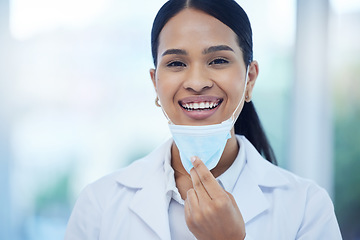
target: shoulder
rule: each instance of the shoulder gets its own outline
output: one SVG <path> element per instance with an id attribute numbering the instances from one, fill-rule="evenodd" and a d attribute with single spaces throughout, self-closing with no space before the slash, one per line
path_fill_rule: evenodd
<path id="1" fill-rule="evenodd" d="M 242 136 L 238 136 L 245 148 L 246 154 L 246 167 L 252 179 L 254 179 L 270 207 L 273 216 L 279 224 L 277 224 L 293 230 L 297 233 L 296 239 L 301 238 L 322 239 L 341 239 L 341 236 L 336 218 L 332 201 L 326 190 L 321 187 L 312 180 L 301 177 L 287 170 L 281 168 L 269 162 L 261 156 L 248 140 Z"/>
<path id="2" fill-rule="evenodd" d="M 151 182 L 151 176 L 161 168 L 163 168 L 164 158 L 166 151 L 169 151 L 172 143 L 172 139 L 169 139 L 153 151 L 146 156 L 133 162 L 129 165 L 106 175 L 85 186 L 80 193 L 75 204 L 74 209 L 75 210 L 82 208 L 87 208 L 98 209 L 99 212 L 103 211 L 109 203 L 115 199 L 123 198 L 127 195 L 130 195 L 143 187 L 150 179 Z"/>
<path id="3" fill-rule="evenodd" d="M 320 205 L 322 201 L 329 210 L 333 210 L 333 204 L 326 190 L 321 187 L 312 180 L 301 177 L 287 170 L 273 164 L 269 162 L 260 155 L 252 144 L 244 137 L 240 136 L 241 141 L 245 147 L 246 155 L 246 166 L 262 191 L 273 201 L 282 202 L 282 204 L 292 206 L 301 206 L 304 208 L 311 205 Z"/>
<path id="4" fill-rule="evenodd" d="M 260 155 L 252 144 L 243 136 L 238 136 L 238 138 L 245 147 L 246 156 L 246 160 L 247 166 L 252 173 L 253 176 L 257 179 L 259 186 L 268 187 L 280 187 L 289 189 L 290 188 L 316 188 L 321 189 L 315 182 L 309 179 L 303 178 L 287 170 L 275 165 L 271 163 L 265 159 Z"/>
<path id="5" fill-rule="evenodd" d="M 166 152 L 170 147 L 172 142 L 170 139 L 144 158 L 137 160 L 128 166 L 105 176 L 87 185 L 80 194 L 75 204 L 69 220 L 65 239 L 97 239 L 102 233 L 101 228 L 107 229 L 111 232 L 113 230 L 112 223 L 116 223 L 125 226 L 130 215 L 129 207 L 133 201 L 133 198 L 140 189 L 147 184 L 152 184 L 158 175 L 157 173 L 163 165 L 164 157 Z"/>
<path id="6" fill-rule="evenodd" d="M 160 168 L 162 168 L 164 163 L 164 157 L 167 151 L 169 151 L 172 143 L 172 139 L 169 139 L 153 151 L 144 157 L 135 161 L 129 165 L 123 168 L 117 170 L 89 184 L 83 191 L 94 191 L 101 196 L 106 196 L 105 192 L 111 192 L 114 188 L 118 189 L 124 187 L 132 189 L 141 188 L 146 181 L 147 177 L 150 176 Z"/>

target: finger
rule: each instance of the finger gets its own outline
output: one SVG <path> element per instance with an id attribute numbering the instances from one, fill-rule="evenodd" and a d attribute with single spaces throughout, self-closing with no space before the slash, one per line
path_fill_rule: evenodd
<path id="1" fill-rule="evenodd" d="M 185 216 L 186 222 L 187 222 L 191 215 L 191 212 L 189 199 L 188 196 L 185 200 L 184 206 Z"/>
<path id="2" fill-rule="evenodd" d="M 191 216 L 193 212 L 195 212 L 199 207 L 199 200 L 197 195 L 194 189 L 193 190 L 192 188 L 187 191 L 187 196 L 185 200 L 186 214 L 188 214 L 188 216 Z"/>
<path id="3" fill-rule="evenodd" d="M 194 168 L 190 170 L 190 174 L 193 186 L 193 188 L 196 193 L 197 197 L 199 201 L 211 200 L 210 196 L 207 192 L 202 183 L 199 176 Z"/>
<path id="4" fill-rule="evenodd" d="M 197 223 L 196 222 L 199 217 L 200 212 L 200 208 L 199 201 L 198 197 L 194 189 L 189 189 L 187 192 L 187 197 L 185 200 L 185 219 L 189 229 L 193 228 Z"/>
<path id="5" fill-rule="evenodd" d="M 237 204 L 235 199 L 232 194 L 226 191 L 225 191 L 228 196 L 229 197 L 231 201 L 233 206 L 235 207 L 236 206 L 237 208 Z"/>
<path id="6" fill-rule="evenodd" d="M 193 199 L 197 198 L 196 195 L 196 194 L 194 189 L 190 189 L 187 193 L 187 197 L 185 200 L 185 207 L 184 205 L 185 211 L 185 218 L 186 224 L 191 232 L 194 228 L 196 224 L 195 215 L 198 214 L 198 209 L 194 206 L 198 206 L 198 202 Z"/>
<path id="7" fill-rule="evenodd" d="M 186 218 L 189 216 L 191 216 L 190 204 L 188 198 L 186 198 L 184 202 L 185 217 Z"/>
<path id="8" fill-rule="evenodd" d="M 209 196 L 213 199 L 224 195 L 224 191 L 223 189 L 209 170 L 206 166 L 198 157 L 193 157 L 192 160 L 194 168 L 193 168 L 196 172 L 198 177 L 199 177 L 202 184 Z"/>

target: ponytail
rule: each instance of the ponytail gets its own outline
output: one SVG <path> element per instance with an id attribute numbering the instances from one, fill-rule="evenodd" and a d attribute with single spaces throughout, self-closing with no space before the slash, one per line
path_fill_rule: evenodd
<path id="1" fill-rule="evenodd" d="M 276 157 L 272 149 L 266 136 L 258 116 L 255 109 L 254 104 L 251 102 L 248 103 L 246 101 L 240 115 L 237 120 L 234 127 L 235 129 L 235 133 L 240 135 L 244 135 L 254 146 L 261 155 L 270 162 L 277 165 Z"/>

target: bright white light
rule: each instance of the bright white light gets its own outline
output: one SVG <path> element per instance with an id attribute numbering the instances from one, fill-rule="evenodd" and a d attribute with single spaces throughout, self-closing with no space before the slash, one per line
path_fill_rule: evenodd
<path id="1" fill-rule="evenodd" d="M 332 6 L 335 11 L 336 12 L 340 13 L 340 14 L 345 12 L 360 11 L 360 1 L 358 0 L 330 0 Z"/>
<path id="2" fill-rule="evenodd" d="M 85 26 L 91 22 L 104 11 L 110 0 L 101 0 L 103 1 L 95 0 L 11 0 L 10 9 L 10 27 L 13 37 L 19 40 L 30 38 L 32 36 L 42 32 L 61 27 L 80 27 Z"/>
<path id="3" fill-rule="evenodd" d="M 268 15 L 268 20 L 272 24 L 270 25 L 272 34 L 268 34 L 273 37 L 276 42 L 285 46 L 287 45 L 290 46 L 294 43 L 295 39 L 295 29 L 296 21 L 295 17 L 296 7 L 296 1 L 282 0 L 273 0 L 268 6 L 268 12 L 273 14 Z"/>

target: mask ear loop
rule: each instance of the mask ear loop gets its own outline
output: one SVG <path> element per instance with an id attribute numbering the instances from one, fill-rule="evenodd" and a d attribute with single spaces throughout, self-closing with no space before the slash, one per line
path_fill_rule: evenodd
<path id="1" fill-rule="evenodd" d="M 163 113 L 168 121 L 168 124 L 173 124 L 173 122 L 172 122 L 163 108 L 161 104 L 157 105 L 160 107 Z"/>
<path id="2" fill-rule="evenodd" d="M 244 98 L 246 90 L 248 79 L 248 73 L 250 64 L 247 65 L 246 75 L 244 88 L 242 96 L 238 104 L 231 117 L 232 121 L 233 125 L 234 124 L 239 116 L 238 115 L 235 119 L 235 114 L 239 108 Z"/>

